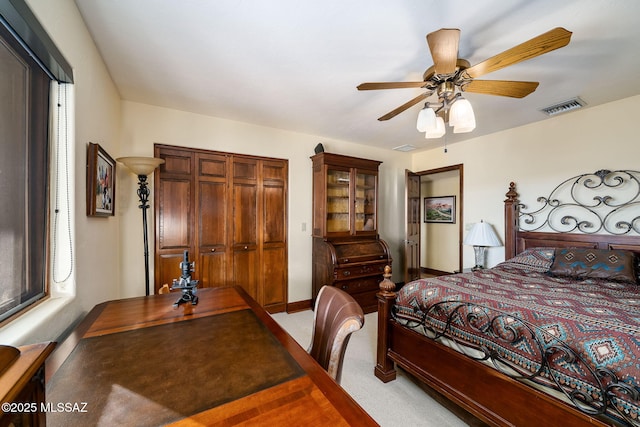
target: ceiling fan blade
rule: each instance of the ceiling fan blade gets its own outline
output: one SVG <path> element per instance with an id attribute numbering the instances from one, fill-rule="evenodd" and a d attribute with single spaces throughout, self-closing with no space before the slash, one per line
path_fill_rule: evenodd
<path id="1" fill-rule="evenodd" d="M 436 74 L 450 74 L 455 72 L 458 53 L 460 29 L 441 29 L 431 33 L 426 36 L 433 60 Z"/>
<path id="2" fill-rule="evenodd" d="M 381 82 L 363 83 L 357 86 L 357 90 L 371 90 L 386 89 L 409 88 L 420 88 L 427 84 L 423 81 L 421 82 Z"/>
<path id="3" fill-rule="evenodd" d="M 468 92 L 492 95 L 512 97 L 515 98 L 522 98 L 535 91 L 539 84 L 538 82 L 514 81 L 492 80 L 474 80 L 463 86 L 462 90 Z"/>
<path id="4" fill-rule="evenodd" d="M 466 72 L 472 79 L 498 70 L 503 68 L 535 57 L 565 46 L 569 43 L 572 33 L 564 28 L 558 27 L 531 39 L 475 65 L 467 69 Z"/>
<path id="5" fill-rule="evenodd" d="M 377 119 L 380 121 L 385 121 L 390 119 L 414 105 L 418 103 L 422 100 L 425 99 L 433 93 L 432 91 L 428 91 L 424 93 L 407 102 L 399 107 L 384 115 Z"/>

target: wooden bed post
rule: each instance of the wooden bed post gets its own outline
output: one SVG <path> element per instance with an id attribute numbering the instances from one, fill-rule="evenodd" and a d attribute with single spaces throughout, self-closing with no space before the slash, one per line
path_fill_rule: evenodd
<path id="1" fill-rule="evenodd" d="M 391 275 L 391 267 L 387 265 L 384 269 L 383 280 L 380 284 L 380 292 L 376 294 L 378 301 L 378 330 L 377 353 L 377 363 L 374 372 L 376 376 L 385 383 L 395 379 L 396 373 L 394 362 L 388 357 L 387 352 L 390 346 L 389 343 L 389 322 L 391 315 L 391 307 L 395 301 L 396 295 L 395 291 L 396 285 L 390 279 Z"/>
<path id="2" fill-rule="evenodd" d="M 518 194 L 515 189 L 515 182 L 510 182 L 508 191 L 506 194 L 507 199 L 504 200 L 505 238 L 505 260 L 508 260 L 516 255 L 517 249 L 516 232 L 518 228 Z"/>

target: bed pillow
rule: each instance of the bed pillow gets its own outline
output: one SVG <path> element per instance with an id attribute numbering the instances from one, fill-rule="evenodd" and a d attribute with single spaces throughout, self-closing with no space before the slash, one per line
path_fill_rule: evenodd
<path id="1" fill-rule="evenodd" d="M 548 272 L 552 264 L 554 258 L 555 248 L 547 247 L 535 247 L 526 249 L 514 257 L 504 262 L 520 267 L 540 272 Z"/>
<path id="2" fill-rule="evenodd" d="M 635 258 L 634 254 L 628 251 L 620 250 L 604 250 L 588 248 L 556 248 L 555 255 L 549 273 L 555 276 L 569 277 L 583 279 L 603 279 L 615 281 L 636 283 L 635 266 Z"/>

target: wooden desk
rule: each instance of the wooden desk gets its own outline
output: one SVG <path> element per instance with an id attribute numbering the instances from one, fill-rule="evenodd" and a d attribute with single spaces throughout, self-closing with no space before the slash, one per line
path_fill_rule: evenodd
<path id="1" fill-rule="evenodd" d="M 54 349 L 55 343 L 50 342 L 23 346 L 12 351 L 8 348 L 3 349 L 2 364 L 2 369 L 0 373 L 0 401 L 3 405 L 0 414 L 0 426 L 9 426 L 13 425 L 34 426 L 45 425 L 45 413 L 42 406 L 45 400 L 44 368 L 46 359 Z"/>
<path id="2" fill-rule="evenodd" d="M 183 426 L 210 425 L 303 425 L 307 426 L 378 425 L 266 312 L 239 287 L 198 289 L 199 302 L 197 306 L 184 306 L 174 309 L 172 305 L 177 298 L 176 293 L 112 301 L 96 306 L 47 361 L 47 401 L 53 409 L 62 403 L 79 405 L 74 409 L 47 413 L 48 425 L 123 425 L 150 426 L 170 424 Z"/>

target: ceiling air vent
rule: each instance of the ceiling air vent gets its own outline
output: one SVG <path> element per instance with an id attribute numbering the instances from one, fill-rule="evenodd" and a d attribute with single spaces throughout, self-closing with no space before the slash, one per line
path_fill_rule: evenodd
<path id="1" fill-rule="evenodd" d="M 408 144 L 405 144 L 405 145 L 394 147 L 393 150 L 405 152 L 411 151 L 416 149 L 416 147 L 412 145 Z"/>
<path id="2" fill-rule="evenodd" d="M 584 101 L 578 97 L 572 99 L 547 107 L 543 108 L 540 110 L 549 116 L 553 116 L 559 114 L 568 112 L 577 109 L 581 108 L 587 104 Z"/>

